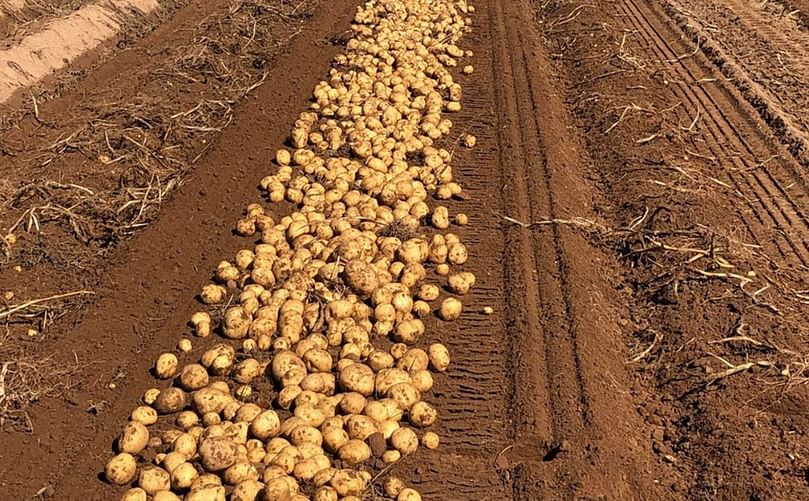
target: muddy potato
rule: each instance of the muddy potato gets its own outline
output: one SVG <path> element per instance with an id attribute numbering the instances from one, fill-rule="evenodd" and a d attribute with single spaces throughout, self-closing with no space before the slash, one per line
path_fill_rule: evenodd
<path id="1" fill-rule="evenodd" d="M 343 272 L 343 277 L 346 283 L 355 293 L 365 296 L 371 295 L 380 285 L 376 270 L 361 259 L 353 259 L 347 263 Z"/>
<path id="2" fill-rule="evenodd" d="M 265 486 L 262 499 L 264 501 L 291 501 L 291 494 L 290 483 L 285 479 L 288 477 L 277 477 L 268 481 Z"/>
<path id="3" fill-rule="evenodd" d="M 256 501 L 259 495 L 264 487 L 263 483 L 256 480 L 246 480 L 236 485 L 230 495 L 230 501 Z"/>
<path id="4" fill-rule="evenodd" d="M 336 490 L 330 486 L 322 486 L 317 489 L 314 494 L 312 501 L 338 501 L 339 497 Z"/>
<path id="5" fill-rule="evenodd" d="M 469 292 L 476 282 L 476 276 L 470 272 L 462 272 L 454 274 L 448 276 L 448 284 L 451 291 L 457 294 L 463 295 Z"/>
<path id="6" fill-rule="evenodd" d="M 385 396 L 395 401 L 401 409 L 409 409 L 412 405 L 420 400 L 421 396 L 419 391 L 410 383 L 399 383 L 389 388 L 385 394 Z"/>
<path id="7" fill-rule="evenodd" d="M 258 480 L 259 474 L 255 466 L 245 460 L 236 460 L 238 461 L 226 469 L 222 474 L 222 478 L 225 484 L 230 485 L 236 485 L 242 482 L 250 480 Z"/>
<path id="8" fill-rule="evenodd" d="M 194 391 L 206 387 L 209 383 L 209 376 L 207 370 L 202 365 L 196 364 L 190 364 L 183 367 L 184 368 L 180 371 L 179 382 L 181 387 L 187 391 Z"/>
<path id="9" fill-rule="evenodd" d="M 409 348 L 406 352 L 397 362 L 397 367 L 406 371 L 410 372 L 427 369 L 429 364 L 429 354 L 420 348 Z"/>
<path id="10" fill-rule="evenodd" d="M 450 224 L 449 217 L 449 213 L 447 208 L 442 206 L 437 206 L 434 210 L 431 219 L 432 226 L 438 229 L 444 229 L 448 228 Z"/>
<path id="11" fill-rule="evenodd" d="M 341 427 L 330 426 L 322 429 L 321 435 L 322 433 L 323 444 L 328 451 L 335 452 L 338 450 L 350 440 L 348 433 Z"/>
<path id="12" fill-rule="evenodd" d="M 430 364 L 436 372 L 445 372 L 450 364 L 450 357 L 448 349 L 442 344 L 436 343 L 429 346 L 428 352 Z"/>
<path id="13" fill-rule="evenodd" d="M 189 488 L 198 477 L 199 475 L 194 465 L 188 462 L 184 462 L 172 468 L 170 475 L 172 488 L 176 490 L 185 490 Z"/>
<path id="14" fill-rule="evenodd" d="M 143 402 L 148 405 L 153 405 L 157 399 L 161 392 L 158 388 L 149 388 L 144 394 L 143 398 Z"/>
<path id="15" fill-rule="evenodd" d="M 185 496 L 184 501 L 225 501 L 226 497 L 226 491 L 224 487 L 220 486 L 205 486 L 193 489 Z"/>
<path id="16" fill-rule="evenodd" d="M 440 290 L 438 286 L 434 284 L 423 284 L 418 291 L 417 296 L 420 300 L 427 302 L 435 301 L 440 295 Z"/>
<path id="17" fill-rule="evenodd" d="M 400 322 L 395 329 L 394 341 L 410 345 L 417 343 L 425 331 L 424 323 L 419 319 L 411 319 Z"/>
<path id="18" fill-rule="evenodd" d="M 192 411 L 183 411 L 178 414 L 175 422 L 180 428 L 187 431 L 193 427 L 198 425 L 200 420 L 198 415 Z"/>
<path id="19" fill-rule="evenodd" d="M 367 403 L 367 399 L 361 393 L 354 392 L 343 393 L 339 405 L 340 409 L 346 414 L 361 414 Z"/>
<path id="20" fill-rule="evenodd" d="M 154 408 L 147 406 L 139 406 L 131 412 L 130 419 L 135 422 L 138 422 L 146 426 L 152 425 L 157 422 L 158 416 L 157 412 Z"/>
<path id="21" fill-rule="evenodd" d="M 125 485 L 129 483 L 134 479 L 137 472 L 137 463 L 134 457 L 130 453 L 122 452 L 109 460 L 105 467 L 105 476 L 109 482 L 118 485 Z"/>
<path id="22" fill-rule="evenodd" d="M 197 450 L 197 441 L 190 433 L 183 433 L 176 438 L 172 443 L 172 450 L 182 454 L 188 458 L 194 457 Z M 171 469 L 169 469 L 170 473 Z"/>
<path id="23" fill-rule="evenodd" d="M 221 413 L 227 404 L 231 402 L 233 398 L 229 393 L 212 386 L 208 386 L 194 392 L 192 398 L 194 407 L 199 414 L 203 415 L 210 413 Z"/>
<path id="24" fill-rule="evenodd" d="M 235 463 L 239 454 L 239 449 L 236 443 L 231 440 L 221 437 L 211 437 L 203 440 L 199 446 L 199 453 L 202 465 L 208 472 L 217 472 L 227 469 Z"/>
<path id="25" fill-rule="evenodd" d="M 428 427 L 435 423 L 438 417 L 437 410 L 432 406 L 426 402 L 422 401 L 417 401 L 409 409 L 409 419 L 412 424 L 420 428 Z"/>
<path id="26" fill-rule="evenodd" d="M 191 491 L 205 487 L 211 487 L 222 486 L 222 482 L 220 477 L 215 474 L 211 473 L 203 473 L 192 483 L 191 487 Z"/>
<path id="27" fill-rule="evenodd" d="M 349 392 L 355 392 L 365 396 L 369 396 L 373 393 L 374 387 L 374 379 L 375 375 L 372 369 L 366 365 L 359 363 L 353 363 L 339 372 L 339 381 L 341 388 Z"/>
<path id="28" fill-rule="evenodd" d="M 416 370 L 411 373 L 411 384 L 418 390 L 423 393 L 429 392 L 432 388 L 434 383 L 432 376 L 429 370 Z"/>
<path id="29" fill-rule="evenodd" d="M 252 436 L 260 440 L 266 440 L 277 436 L 281 431 L 281 421 L 277 413 L 273 410 L 266 410 L 255 416 L 250 425 L 249 429 Z"/>
<path id="30" fill-rule="evenodd" d="M 201 364 L 213 373 L 217 375 L 221 375 L 228 371 L 233 364 L 235 359 L 235 350 L 231 345 L 223 343 L 218 343 L 204 353 L 201 359 Z"/>
<path id="31" fill-rule="evenodd" d="M 445 299 L 442 303 L 439 310 L 439 315 L 443 320 L 448 321 L 452 321 L 456 320 L 461 317 L 462 309 L 462 303 L 458 300 L 454 298 L 450 297 Z"/>
<path id="32" fill-rule="evenodd" d="M 415 490 L 411 488 L 403 488 L 396 497 L 396 501 L 422 501 L 421 495 Z"/>
<path id="33" fill-rule="evenodd" d="M 293 352 L 288 350 L 280 350 L 274 355 L 271 365 L 271 371 L 275 380 L 281 382 L 285 375 L 291 370 L 297 369 L 305 372 L 306 370 L 305 362 Z"/>
<path id="34" fill-rule="evenodd" d="M 181 498 L 172 492 L 167 490 L 162 490 L 164 491 L 159 491 L 155 493 L 152 497 L 152 501 L 181 501 Z"/>
<path id="35" fill-rule="evenodd" d="M 201 301 L 205 304 L 219 304 L 223 302 L 227 294 L 227 289 L 222 286 L 214 284 L 208 284 L 202 288 L 200 295 Z"/>
<path id="36" fill-rule="evenodd" d="M 350 465 L 356 465 L 367 461 L 371 456 L 371 449 L 363 440 L 351 439 L 339 449 L 338 456 L 341 460 Z"/>
<path id="37" fill-rule="evenodd" d="M 401 479 L 395 476 L 390 476 L 386 478 L 383 484 L 383 488 L 386 495 L 391 498 L 395 498 L 404 488 L 405 490 L 406 485 Z"/>
<path id="38" fill-rule="evenodd" d="M 262 371 L 260 362 L 254 358 L 248 358 L 243 360 L 235 365 L 231 377 L 237 382 L 243 384 L 247 384 L 260 375 Z"/>
<path id="39" fill-rule="evenodd" d="M 367 484 L 367 482 L 360 472 L 353 470 L 341 469 L 335 472 L 330 482 L 331 487 L 333 487 L 339 496 L 343 497 L 351 495 L 357 495 L 363 492 Z"/>
<path id="40" fill-rule="evenodd" d="M 179 364 L 177 357 L 172 353 L 162 353 L 157 359 L 154 368 L 154 375 L 160 379 L 168 379 L 172 377 L 176 374 Z"/>
<path id="41" fill-rule="evenodd" d="M 173 471 L 176 467 L 188 461 L 188 457 L 183 454 L 179 452 L 169 452 L 168 454 L 162 455 L 163 457 L 159 454 L 155 457 L 156 462 L 163 467 L 163 469 L 169 472 Z"/>
<path id="42" fill-rule="evenodd" d="M 401 460 L 401 453 L 397 450 L 388 450 L 383 453 L 381 458 L 384 464 L 389 464 L 395 463 Z"/>
<path id="43" fill-rule="evenodd" d="M 143 489 L 139 488 L 133 488 L 126 491 L 121 498 L 120 501 L 147 501 L 147 494 Z"/>
<path id="44" fill-rule="evenodd" d="M 183 410 L 188 404 L 188 396 L 184 391 L 179 388 L 171 387 L 161 391 L 152 405 L 159 414 L 171 414 Z"/>
<path id="45" fill-rule="evenodd" d="M 160 491 L 169 490 L 171 486 L 169 473 L 160 467 L 152 466 L 144 466 L 140 471 L 138 479 L 138 486 L 144 490 L 147 494 L 152 495 Z"/>
<path id="46" fill-rule="evenodd" d="M 375 387 L 377 394 L 382 395 L 386 394 L 390 387 L 400 383 L 407 383 L 411 382 L 411 377 L 406 370 L 399 368 L 381 369 L 375 379 Z"/>
<path id="47" fill-rule="evenodd" d="M 143 423 L 136 421 L 130 421 L 125 427 L 118 439 L 118 447 L 120 452 L 132 454 L 138 454 L 145 448 L 149 441 L 149 432 L 147 428 Z"/>
<path id="48" fill-rule="evenodd" d="M 234 339 L 241 339 L 247 336 L 250 327 L 252 323 L 252 316 L 241 306 L 233 306 L 226 311 L 222 327 L 222 332 L 227 338 Z"/>
<path id="49" fill-rule="evenodd" d="M 406 456 L 414 453 L 418 448 L 419 441 L 417 436 L 413 430 L 407 427 L 401 427 L 394 431 L 390 438 L 391 445 L 404 456 Z"/>
<path id="50" fill-rule="evenodd" d="M 345 422 L 345 428 L 351 439 L 364 440 L 374 433 L 378 432 L 378 424 L 375 420 L 368 416 L 362 415 L 350 415 Z"/>

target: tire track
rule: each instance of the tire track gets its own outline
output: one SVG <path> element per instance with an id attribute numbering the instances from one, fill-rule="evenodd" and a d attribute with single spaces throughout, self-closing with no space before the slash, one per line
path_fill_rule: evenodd
<path id="1" fill-rule="evenodd" d="M 802 206 L 787 190 L 785 186 L 804 188 L 804 179 L 790 175 L 784 165 L 790 159 L 777 159 L 769 164 L 762 161 L 780 155 L 778 150 L 768 145 L 755 133 L 756 125 L 750 117 L 734 110 L 743 103 L 736 102 L 720 85 L 713 93 L 714 85 L 693 85 L 711 72 L 700 66 L 690 57 L 682 57 L 690 52 L 687 46 L 678 51 L 666 39 L 678 39 L 674 33 L 667 37 L 661 34 L 662 26 L 654 21 L 646 6 L 634 0 L 623 0 L 619 5 L 626 18 L 668 70 L 683 84 L 670 87 L 684 106 L 687 116 L 679 118 L 689 121 L 698 115 L 706 130 L 701 136 L 707 141 L 699 153 L 717 159 L 724 179 L 743 195 L 748 207 L 742 214 L 758 244 L 766 241 L 772 227 L 776 228 L 778 250 L 783 257 L 796 256 L 804 265 L 809 263 L 809 247 L 805 244 L 809 233 L 809 222 Z M 727 155 L 729 150 L 735 150 L 739 155 Z M 805 197 L 806 191 L 802 190 L 801 196 Z"/>

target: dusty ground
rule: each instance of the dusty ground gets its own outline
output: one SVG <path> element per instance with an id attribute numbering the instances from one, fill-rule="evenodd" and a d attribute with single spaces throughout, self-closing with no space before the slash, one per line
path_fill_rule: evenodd
<path id="1" fill-rule="evenodd" d="M 760 4 L 742 0 L 476 1 L 475 29 L 463 42 L 474 52 L 475 75 L 463 77 L 465 109 L 455 119 L 454 139 L 470 131 L 478 137 L 477 148 L 455 150 L 455 171 L 470 195 L 449 205 L 470 215 L 471 223 L 463 232 L 479 282 L 463 320 L 447 328 L 428 325 L 453 354 L 453 365 L 434 393 L 443 445 L 397 465 L 396 474 L 418 485 L 426 499 L 802 499 L 809 496 L 806 327 L 809 254 L 809 182 L 806 146 L 809 30 L 797 0 Z M 152 383 L 147 371 L 157 353 L 173 347 L 196 303 L 193 296 L 219 261 L 241 247 L 230 231 L 246 200 L 261 201 L 254 183 L 272 169 L 271 158 L 340 46 L 357 1 L 311 2 L 298 11 L 291 2 L 255 1 L 247 18 L 225 0 L 184 4 L 159 26 L 37 108 L 8 114 L 0 140 L 2 229 L 15 225 L 19 240 L 0 262 L 0 289 L 15 292 L 9 304 L 73 292 L 3 318 L 9 326 L 0 357 L 8 366 L 6 387 L 35 389 L 3 404 L 2 498 L 113 499 L 118 491 L 97 478 L 114 438 L 133 404 Z M 261 20 L 265 36 L 252 38 L 252 19 Z M 478 313 L 485 305 L 495 308 L 493 317 Z"/>

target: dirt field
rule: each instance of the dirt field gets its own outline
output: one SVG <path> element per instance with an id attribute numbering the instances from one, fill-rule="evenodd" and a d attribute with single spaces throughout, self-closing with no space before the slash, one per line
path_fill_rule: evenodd
<path id="1" fill-rule="evenodd" d="M 447 200 L 429 197 L 426 204 L 469 215 L 469 225 L 450 225 L 468 249 L 474 289 L 462 297 L 464 313 L 455 323 L 427 314 L 421 348 L 442 342 L 453 361 L 423 398 L 438 410 L 439 448 L 420 450 L 388 465 L 374 457 L 356 467 L 373 477 L 359 499 L 391 499 L 381 487 L 389 476 L 399 477 L 429 500 L 538 499 L 809 499 L 809 352 L 806 348 L 809 289 L 809 6 L 802 0 L 755 2 L 744 0 L 474 0 L 471 29 L 457 43 L 467 54 L 448 68 L 463 90 L 461 111 L 450 114 L 452 129 L 435 143 L 451 152 L 452 176 L 464 192 Z M 255 241 L 234 233 L 248 203 L 259 203 L 276 222 L 296 210 L 296 203 L 272 203 L 257 184 L 279 170 L 275 150 L 291 146 L 290 131 L 312 100 L 312 89 L 333 71 L 355 71 L 333 58 L 350 50 L 358 1 L 193 0 L 165 4 L 8 103 L 0 125 L 0 236 L 0 277 L 2 336 L 0 344 L 0 499 L 118 500 L 126 489 L 106 481 L 103 467 L 118 449 L 116 439 L 146 390 L 171 384 L 154 378 L 155 359 L 163 352 L 177 353 L 182 364 L 196 362 L 222 336 L 192 337 L 188 319 L 201 308 L 197 295 L 221 263 Z M 68 12 L 17 10 L 17 18 L 0 17 L 0 35 L 18 37 L 20 21 L 34 31 Z M 262 373 L 249 401 L 272 407 L 278 389 Z M 443 284 L 434 311 L 451 289 L 429 264 L 429 281 Z M 156 458 L 153 450 L 136 454 L 140 468 Z M 190 353 L 176 350 L 183 335 L 194 342 Z M 163 417 L 151 429 L 163 432 L 176 426 Z M 358 154 L 338 147 L 324 157 Z M 370 342 L 389 350 L 391 343 L 377 336 Z M 463 145 L 468 133 L 477 139 L 473 149 Z M 410 154 L 410 165 L 427 163 Z"/>

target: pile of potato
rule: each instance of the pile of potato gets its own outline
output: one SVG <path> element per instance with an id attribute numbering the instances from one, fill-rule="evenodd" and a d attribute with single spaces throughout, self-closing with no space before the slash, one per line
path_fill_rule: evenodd
<path id="1" fill-rule="evenodd" d="M 451 153 L 435 144 L 453 128 L 445 113 L 460 110 L 461 88 L 449 71 L 470 55 L 455 44 L 472 23 L 466 15 L 474 10 L 465 0 L 373 0 L 357 10 L 346 52 L 336 57 L 327 79 L 316 86 L 310 109 L 300 115 L 289 138 L 295 149 L 276 152 L 277 171 L 260 181 L 270 201 L 291 203 L 293 213 L 277 220 L 260 204 L 250 204 L 235 230 L 245 237 L 258 236 L 258 243 L 217 266 L 214 282 L 201 289 L 201 302 L 222 308 L 221 322 L 202 310 L 190 318 L 197 337 L 222 336 L 197 361 L 183 365 L 180 360 L 193 349 L 188 338 L 179 342 L 178 353 L 164 353 L 155 361 L 154 376 L 170 384 L 147 391 L 116 443 L 119 453 L 106 463 L 105 478 L 117 485 L 134 485 L 121 500 L 252 501 L 351 501 L 363 499 L 369 492 L 374 462 L 394 463 L 423 447 L 435 449 L 440 437 L 429 430 L 439 414 L 425 397 L 433 386 L 434 374 L 447 370 L 451 357 L 445 345 L 427 342 L 424 318 L 435 313 L 443 321 L 456 321 L 464 310 L 461 301 L 442 292 L 442 287 L 461 297 L 475 285 L 475 275 L 462 269 L 469 252 L 451 226 L 468 224 L 467 216 L 428 202 L 460 195 L 463 189 L 452 178 Z M 421 500 L 420 494 L 392 475 L 382 481 L 386 496 L 401 501 Z M 467 147 L 475 146 L 474 136 L 462 138 Z"/>

